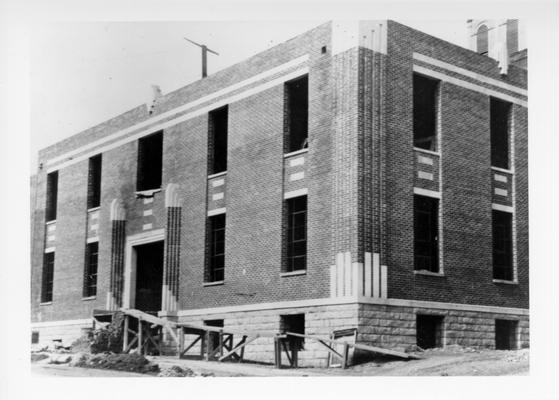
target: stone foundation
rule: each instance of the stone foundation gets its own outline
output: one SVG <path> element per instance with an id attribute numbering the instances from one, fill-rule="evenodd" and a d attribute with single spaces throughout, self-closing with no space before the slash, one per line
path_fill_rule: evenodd
<path id="1" fill-rule="evenodd" d="M 40 348 L 52 344 L 54 340 L 60 340 L 64 346 L 69 346 L 74 341 L 84 335 L 86 331 L 93 328 L 93 324 L 92 320 L 84 320 L 80 321 L 55 321 L 47 323 L 31 323 L 31 332 L 39 332 L 39 342 L 36 344 L 32 344 L 32 348 Z"/>

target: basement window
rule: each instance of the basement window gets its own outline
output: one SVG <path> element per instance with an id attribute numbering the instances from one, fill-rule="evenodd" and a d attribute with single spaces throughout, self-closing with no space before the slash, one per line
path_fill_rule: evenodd
<path id="1" fill-rule="evenodd" d="M 101 177 L 102 159 L 102 155 L 100 154 L 89 159 L 88 187 L 87 202 L 87 209 L 95 208 L 100 206 L 101 188 Z"/>
<path id="2" fill-rule="evenodd" d="M 209 112 L 209 175 L 227 171 L 227 158 L 228 136 L 228 106 Z"/>
<path id="3" fill-rule="evenodd" d="M 517 341 L 517 331 L 518 321 L 513 320 L 509 320 L 495 319 L 495 348 L 498 350 L 515 350 L 518 348 Z"/>
<path id="4" fill-rule="evenodd" d="M 216 349 L 219 345 L 219 334 L 216 332 L 210 332 L 209 335 L 208 352 L 211 352 Z M 223 328 L 224 326 L 224 320 L 222 319 L 218 319 L 214 320 L 207 320 L 203 321 L 204 325 L 210 326 L 213 327 Z"/>
<path id="5" fill-rule="evenodd" d="M 41 302 L 44 303 L 52 302 L 53 298 L 53 288 L 54 272 L 55 252 L 44 253 L 43 264 L 42 278 L 41 297 Z"/>
<path id="6" fill-rule="evenodd" d="M 83 298 L 96 296 L 97 290 L 97 283 L 98 261 L 98 242 L 87 243 L 86 250 L 86 256 L 84 272 Z"/>
<path id="7" fill-rule="evenodd" d="M 513 252 L 512 229 L 512 214 L 507 212 L 492 210 L 492 225 L 493 247 L 493 278 L 495 279 L 511 281 L 513 280 Z"/>
<path id="8" fill-rule="evenodd" d="M 439 273 L 439 250 L 438 237 L 439 225 L 438 221 L 439 207 L 439 203 L 438 199 L 419 195 L 414 195 L 414 270 L 423 270 L 435 273 Z"/>
<path id="9" fill-rule="evenodd" d="M 225 253 L 225 240 L 226 218 L 226 214 L 220 214 L 208 218 L 208 232 L 207 245 L 206 268 L 206 282 L 217 282 L 224 281 Z"/>
<path id="10" fill-rule="evenodd" d="M 479 54 L 486 55 L 488 54 L 488 29 L 486 25 L 482 25 L 478 28 L 476 37 L 477 51 Z"/>
<path id="11" fill-rule="evenodd" d="M 284 122 L 284 152 L 288 153 L 308 148 L 308 74 L 303 77 L 293 80 L 285 84 L 285 106 L 284 113 L 285 117 Z"/>
<path id="12" fill-rule="evenodd" d="M 58 171 L 47 174 L 47 183 L 46 206 L 46 222 L 56 220 L 57 216 L 57 204 L 58 182 Z"/>
<path id="13" fill-rule="evenodd" d="M 287 332 L 295 333 L 300 334 L 305 334 L 305 314 L 293 314 L 289 315 L 280 315 L 280 330 L 283 334 Z M 290 350 L 303 350 L 304 346 L 304 338 L 289 336 L 288 338 L 288 342 Z"/>
<path id="14" fill-rule="evenodd" d="M 443 327 L 444 317 L 436 315 L 428 315 L 418 314 L 416 317 L 416 341 L 418 346 L 423 349 L 443 347 Z"/>
<path id="15" fill-rule="evenodd" d="M 286 219 L 285 230 L 285 255 L 284 272 L 290 272 L 306 270 L 307 254 L 307 196 L 301 196 L 285 200 L 285 207 Z"/>
<path id="16" fill-rule="evenodd" d="M 413 74 L 413 123 L 414 147 L 433 151 L 437 151 L 437 102 L 439 81 L 422 76 L 418 74 Z"/>
<path id="17" fill-rule="evenodd" d="M 159 189 L 161 188 L 162 178 L 162 156 L 163 132 L 161 131 L 139 139 L 138 146 L 138 158 L 137 181 L 137 191 L 143 191 Z"/>
<path id="18" fill-rule="evenodd" d="M 490 133 L 491 155 L 491 166 L 506 169 L 510 169 L 509 155 L 510 117 L 511 103 L 494 98 L 490 98 Z"/>
<path id="19" fill-rule="evenodd" d="M 39 342 L 39 332 L 37 331 L 32 331 L 31 336 L 31 344 L 38 344 Z"/>

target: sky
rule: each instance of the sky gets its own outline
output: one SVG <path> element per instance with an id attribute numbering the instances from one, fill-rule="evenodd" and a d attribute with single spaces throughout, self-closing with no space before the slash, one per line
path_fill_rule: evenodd
<path id="1" fill-rule="evenodd" d="M 201 69 L 200 49 L 183 39 L 187 37 L 218 52 L 219 56 L 209 54 L 208 59 L 208 75 L 218 71 L 313 28 L 327 20 L 294 20 L 284 21 L 114 22 L 64 22 L 35 24 L 31 30 L 29 54 L 30 63 L 31 151 L 30 163 L 31 171 L 36 169 L 38 150 L 80 132 L 148 101 L 152 84 L 159 85 L 164 94 L 200 79 Z M 440 21 L 420 21 L 398 20 L 405 24 L 467 48 L 466 19 Z"/>

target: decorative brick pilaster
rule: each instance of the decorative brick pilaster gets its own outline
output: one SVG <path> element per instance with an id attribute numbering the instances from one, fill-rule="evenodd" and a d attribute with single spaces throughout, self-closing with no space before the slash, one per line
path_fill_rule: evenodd
<path id="1" fill-rule="evenodd" d="M 165 246 L 162 297 L 162 311 L 175 312 L 178 308 L 178 291 L 179 283 L 181 231 L 181 219 L 182 215 L 181 201 L 178 191 L 178 185 L 171 183 L 166 187 L 165 200 L 166 212 L 167 216 L 166 221 Z"/>
<path id="2" fill-rule="evenodd" d="M 110 218 L 112 227 L 111 242 L 111 256 L 110 283 L 109 290 L 107 294 L 107 310 L 114 310 L 119 309 L 122 305 L 124 262 L 126 212 L 122 201 L 118 199 L 114 199 L 111 204 L 110 211 Z"/>

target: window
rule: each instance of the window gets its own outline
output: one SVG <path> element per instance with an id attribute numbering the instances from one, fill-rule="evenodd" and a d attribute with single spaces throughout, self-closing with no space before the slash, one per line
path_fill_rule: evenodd
<path id="1" fill-rule="evenodd" d="M 98 242 L 94 242 L 92 243 L 88 243 L 86 247 L 86 258 L 85 263 L 84 276 L 83 297 L 89 297 L 96 296 L 97 288 L 97 281 L 98 259 Z"/>
<path id="2" fill-rule="evenodd" d="M 162 180 L 162 154 L 163 132 L 159 132 L 143 138 L 139 139 L 138 156 L 137 185 L 137 191 L 160 189 Z"/>
<path id="3" fill-rule="evenodd" d="M 413 78 L 413 125 L 414 147 L 433 151 L 437 151 L 437 109 L 438 81 L 414 73 Z"/>
<path id="4" fill-rule="evenodd" d="M 285 83 L 285 89 L 285 152 L 291 152 L 304 149 L 308 147 L 308 76 L 307 76 Z"/>
<path id="5" fill-rule="evenodd" d="M 495 319 L 495 348 L 498 350 L 517 350 L 517 329 L 518 321 L 512 320 L 507 320 Z"/>
<path id="6" fill-rule="evenodd" d="M 53 280 L 54 270 L 55 252 L 44 253 L 42 281 L 41 300 L 42 303 L 52 302 L 53 298 Z"/>
<path id="7" fill-rule="evenodd" d="M 58 171 L 47 174 L 47 179 L 46 214 L 46 222 L 56 220 L 57 216 L 57 203 L 58 181 Z"/>
<path id="8" fill-rule="evenodd" d="M 482 25 L 478 28 L 476 40 L 477 42 L 477 51 L 479 54 L 486 55 L 488 52 L 488 30 L 487 26 L 483 25 Z"/>
<path id="9" fill-rule="evenodd" d="M 209 341 L 207 344 L 208 348 L 207 349 L 208 354 L 211 354 L 214 350 L 218 348 L 219 344 L 219 333 L 217 332 L 210 331 L 209 334 Z M 204 320 L 203 323 L 208 326 L 222 328 L 224 327 L 224 322 L 223 318 L 218 320 Z"/>
<path id="10" fill-rule="evenodd" d="M 31 340 L 31 344 L 38 344 L 39 342 L 39 332 L 37 331 L 32 331 Z"/>
<path id="11" fill-rule="evenodd" d="M 429 197 L 414 195 L 414 270 L 424 270 L 436 273 L 440 272 L 439 271 L 438 220 L 439 203 L 437 199 Z"/>
<path id="12" fill-rule="evenodd" d="M 513 281 L 512 234 L 512 215 L 511 213 L 493 210 L 492 218 L 493 232 L 493 278 L 495 279 Z"/>
<path id="13" fill-rule="evenodd" d="M 305 314 L 293 314 L 289 315 L 280 315 L 280 331 L 283 333 L 290 332 L 292 333 L 305 334 Z M 303 350 L 304 346 L 304 338 L 289 336 L 288 339 L 288 345 L 290 350 Z"/>
<path id="14" fill-rule="evenodd" d="M 208 228 L 207 259 L 206 282 L 219 282 L 224 280 L 225 252 L 225 239 L 226 217 L 225 213 L 219 215 L 213 216 L 208 219 L 209 229 Z"/>
<path id="15" fill-rule="evenodd" d="M 228 107 L 226 106 L 209 113 L 209 170 L 209 174 L 214 174 L 226 171 L 227 169 L 227 158 L 228 136 Z"/>
<path id="16" fill-rule="evenodd" d="M 492 98 L 490 100 L 490 132 L 491 154 L 491 165 L 498 168 L 509 169 L 509 124 L 511 103 Z"/>
<path id="17" fill-rule="evenodd" d="M 284 272 L 292 272 L 306 269 L 307 245 L 307 195 L 286 200 L 286 209 L 287 219 L 286 223 L 285 258 Z"/>
<path id="18" fill-rule="evenodd" d="M 416 317 L 416 342 L 418 347 L 425 349 L 440 347 L 443 347 L 443 327 L 444 317 L 436 315 L 426 315 L 418 314 Z"/>
<path id="19" fill-rule="evenodd" d="M 101 206 L 100 205 L 101 183 L 102 154 L 90 158 L 89 161 L 88 185 L 87 206 L 88 210 L 89 209 Z"/>

